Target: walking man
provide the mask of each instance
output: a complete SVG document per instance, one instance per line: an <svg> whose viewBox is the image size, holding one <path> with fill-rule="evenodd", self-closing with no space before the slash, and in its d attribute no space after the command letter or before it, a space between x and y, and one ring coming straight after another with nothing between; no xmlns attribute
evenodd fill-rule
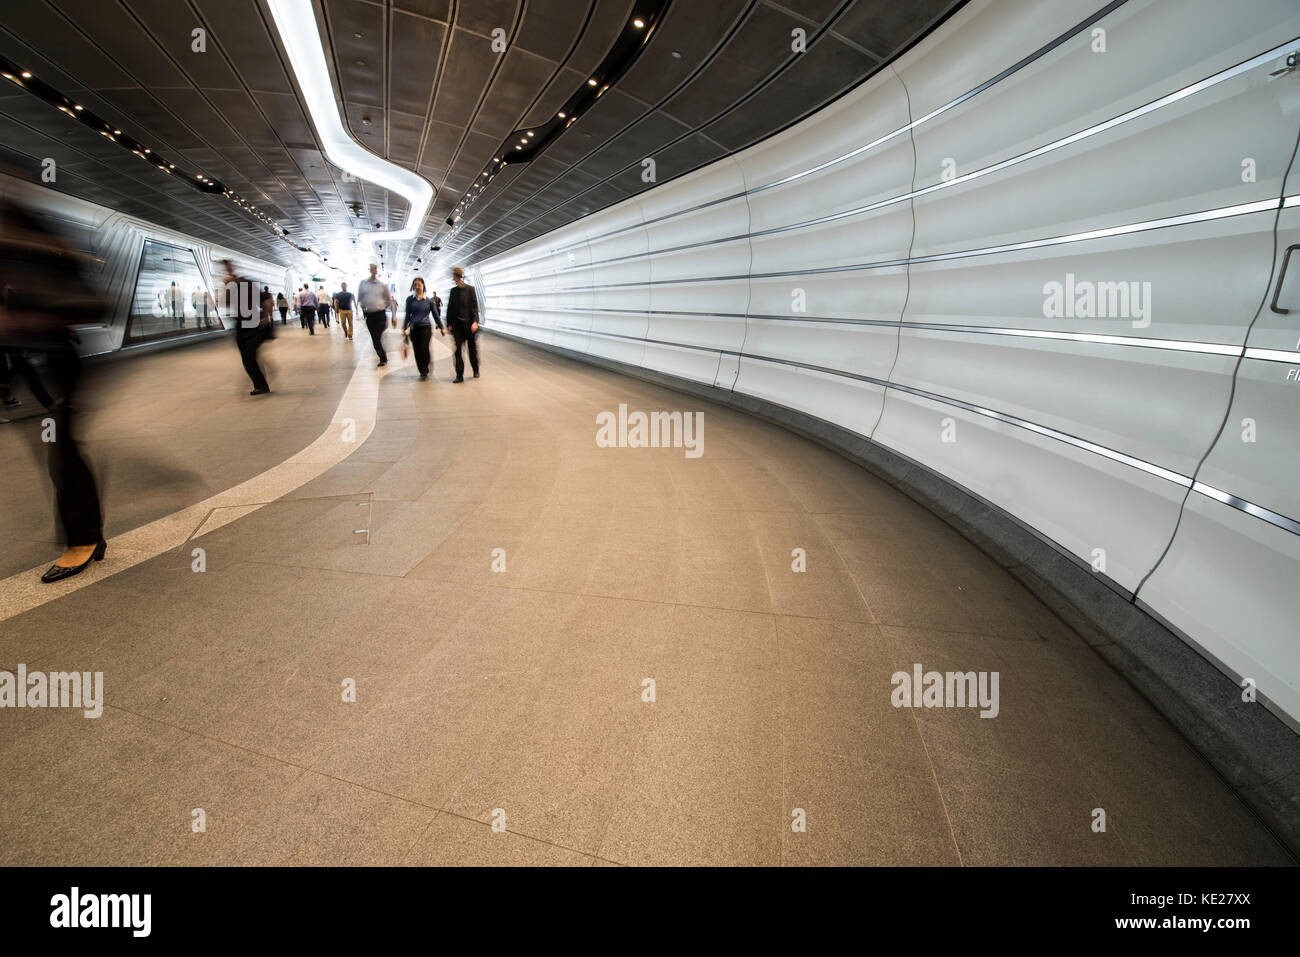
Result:
<svg viewBox="0 0 1300 957"><path fill-rule="evenodd" d="M396 325L396 307L388 284L377 277L377 264L370 263L370 276L361 282L357 291L357 298L368 328L376 354L379 360L378 366L383 367L388 363L382 340L386 322L386 309L393 309L393 324Z"/></svg>
<svg viewBox="0 0 1300 957"><path fill-rule="evenodd" d="M315 336L315 331L317 300L315 295L306 284L300 296L299 307L304 323L309 330L311 335Z"/></svg>
<svg viewBox="0 0 1300 957"><path fill-rule="evenodd" d="M346 281L341 284L341 291L334 293L333 302L339 321L346 338L350 341L353 337L353 315L352 311L354 297L352 293L348 291Z"/></svg>
<svg viewBox="0 0 1300 957"><path fill-rule="evenodd" d="M453 382L460 383L464 381L464 361L462 357L462 345L467 345L470 365L475 379L480 377L476 338L479 327L479 313L475 288L464 281L464 273L462 267L454 267L451 272L455 284L449 294L446 312L446 325L451 331L455 340L454 363L456 376Z"/></svg>
<svg viewBox="0 0 1300 957"><path fill-rule="evenodd" d="M226 281L225 286L228 312L234 317L236 326L236 341L244 368L251 380L253 387L249 394L254 396L269 393L269 386L257 359L257 351L270 331L269 290L266 294L265 304L253 305L258 298L255 285L251 280L237 275L231 260L223 260Z"/></svg>

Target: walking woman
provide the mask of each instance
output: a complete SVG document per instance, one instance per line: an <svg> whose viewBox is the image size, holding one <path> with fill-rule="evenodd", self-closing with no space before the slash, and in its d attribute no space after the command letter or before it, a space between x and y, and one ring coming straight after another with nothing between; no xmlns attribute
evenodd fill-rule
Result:
<svg viewBox="0 0 1300 957"><path fill-rule="evenodd" d="M435 305L435 299L426 298L424 279L417 277L411 285L412 294L406 300L403 333L410 341L418 371L421 379L427 379L430 371L430 343L434 324L445 337L445 332L439 311Z"/></svg>
<svg viewBox="0 0 1300 957"><path fill-rule="evenodd" d="M101 321L104 304L84 280L75 255L36 215L6 202L0 208L0 349L20 358L19 363L49 415L38 421L42 440L47 446L49 474L54 487L57 510L66 543L65 552L40 578L48 584L77 574L105 555L102 511L96 481L74 438L74 395L82 373L73 324ZM27 353L45 358L40 374L25 359Z"/></svg>
<svg viewBox="0 0 1300 957"><path fill-rule="evenodd" d="M281 325L287 324L287 315L289 307L288 301L281 290L277 295L276 302L281 318Z"/></svg>

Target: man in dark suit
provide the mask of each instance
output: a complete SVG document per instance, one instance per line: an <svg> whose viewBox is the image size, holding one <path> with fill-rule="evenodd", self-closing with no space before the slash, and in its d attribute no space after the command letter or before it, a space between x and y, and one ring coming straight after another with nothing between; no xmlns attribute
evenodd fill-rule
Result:
<svg viewBox="0 0 1300 957"><path fill-rule="evenodd" d="M257 305L257 290L254 282L236 274L232 262L227 258L223 263L225 274L225 292L229 312L235 320L235 338L245 370L249 376L253 387L249 394L255 396L269 393L269 386L257 358L257 352L270 330L269 312L262 316L263 309Z"/></svg>
<svg viewBox="0 0 1300 957"><path fill-rule="evenodd" d="M462 345L467 345L470 363L474 378L480 377L476 338L479 327L479 312L475 288L464 281L464 273L462 267L454 267L451 272L455 284L449 294L446 309L446 325L451 331L455 341L454 363L456 378L452 381L459 383L464 381L464 361L462 357Z"/></svg>

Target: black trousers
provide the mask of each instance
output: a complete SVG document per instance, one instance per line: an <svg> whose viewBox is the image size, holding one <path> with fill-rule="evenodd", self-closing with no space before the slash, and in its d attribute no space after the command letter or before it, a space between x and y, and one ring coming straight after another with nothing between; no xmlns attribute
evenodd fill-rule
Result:
<svg viewBox="0 0 1300 957"><path fill-rule="evenodd" d="M287 319L288 307L279 307L279 311L281 316L281 324L287 324Z"/></svg>
<svg viewBox="0 0 1300 957"><path fill-rule="evenodd" d="M382 337L386 323L385 311L364 311L365 321L370 334L375 351L381 364L386 364L387 358L382 341Z"/></svg>
<svg viewBox="0 0 1300 957"><path fill-rule="evenodd" d="M433 329L431 325L412 325L409 330L409 337L415 362L420 375L429 375L431 365L430 354L430 345Z"/></svg>
<svg viewBox="0 0 1300 957"><path fill-rule="evenodd" d="M318 307L317 313L321 323L324 328L329 328L330 311L329 307L323 305Z"/></svg>
<svg viewBox="0 0 1300 957"><path fill-rule="evenodd" d="M56 506L68 547L95 545L102 539L103 523L101 507L96 481L74 438L72 401L81 372L80 361L75 351L70 347L46 354L48 379L56 395L48 406L54 430L50 433L46 420L41 422L42 440L48 436L48 472L55 490Z"/></svg>
<svg viewBox="0 0 1300 957"><path fill-rule="evenodd" d="M316 307L312 306L304 306L300 308L303 316L305 326L309 329L313 336L316 320Z"/></svg>
<svg viewBox="0 0 1300 957"><path fill-rule="evenodd" d="M453 335L455 340L454 361L455 374L457 379L463 378L464 372L464 361L462 357L462 345L467 345L470 366L476 376L479 372L479 363L476 340L476 333L463 332L458 329L453 328Z"/></svg>
<svg viewBox="0 0 1300 957"><path fill-rule="evenodd" d="M265 390L269 388L268 384L257 358L257 352L263 341L263 337L259 334L236 339L244 368L256 390Z"/></svg>
<svg viewBox="0 0 1300 957"><path fill-rule="evenodd" d="M21 376L26 382L33 396L40 404L48 409L54 404L54 400L48 393L35 369L21 352L6 352L0 355L0 397L5 397L11 394L10 387L15 375Z"/></svg>

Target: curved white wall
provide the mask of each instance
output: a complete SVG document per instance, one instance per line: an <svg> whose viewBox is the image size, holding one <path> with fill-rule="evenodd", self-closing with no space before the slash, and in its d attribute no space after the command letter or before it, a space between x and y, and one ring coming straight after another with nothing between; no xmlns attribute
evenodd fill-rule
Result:
<svg viewBox="0 0 1300 957"><path fill-rule="evenodd" d="M1105 12L1097 0L975 0L894 67L782 135L479 264L488 324L502 332L750 394L840 425L930 467L1005 510L1084 563L1093 565L1178 629L1234 677L1251 676L1276 711L1300 720L1300 381L1300 260L1285 281L1282 316L1267 308L1282 251L1300 237L1300 169L1284 182L1300 129L1300 72L1270 76L1300 44L1300 6L1292 0L1129 0ZM1125 315L1054 316L1048 292L1073 283L1121 283L1148 294Z"/></svg>

